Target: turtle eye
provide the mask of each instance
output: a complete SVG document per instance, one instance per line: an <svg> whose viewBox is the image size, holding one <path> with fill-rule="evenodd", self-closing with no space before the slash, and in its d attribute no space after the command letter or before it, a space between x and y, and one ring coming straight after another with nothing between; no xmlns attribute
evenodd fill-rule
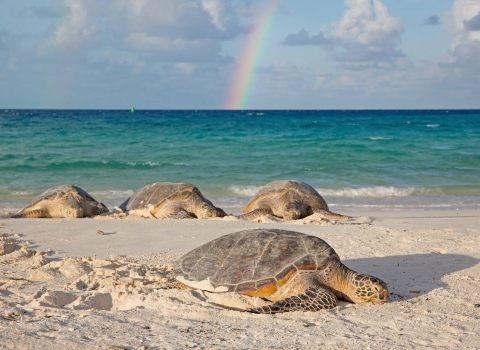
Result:
<svg viewBox="0 0 480 350"><path fill-rule="evenodd" d="M382 285L378 284L374 284L373 286L373 290L377 293L381 293L385 290Z"/></svg>

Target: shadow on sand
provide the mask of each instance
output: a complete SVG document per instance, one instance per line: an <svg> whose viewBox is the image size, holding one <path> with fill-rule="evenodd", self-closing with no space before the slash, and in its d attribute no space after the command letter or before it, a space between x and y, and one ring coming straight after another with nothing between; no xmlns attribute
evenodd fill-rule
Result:
<svg viewBox="0 0 480 350"><path fill-rule="evenodd" d="M440 281L443 277L449 274L473 267L478 264L480 260L466 255L428 253L424 254L402 255L383 257L376 257L361 259L352 259L344 260L343 263L350 268L360 273L372 275L381 279L386 282L389 287L390 296L392 301L397 300L414 298L421 294L425 294L437 288L448 287L447 283Z"/></svg>

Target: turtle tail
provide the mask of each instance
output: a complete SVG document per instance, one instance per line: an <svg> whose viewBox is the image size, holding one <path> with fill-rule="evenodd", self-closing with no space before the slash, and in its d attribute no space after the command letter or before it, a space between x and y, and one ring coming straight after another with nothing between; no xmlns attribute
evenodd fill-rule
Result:
<svg viewBox="0 0 480 350"><path fill-rule="evenodd" d="M48 217L45 211L43 210L35 209L37 210L33 210L25 212L12 215L11 218L44 218Z"/></svg>

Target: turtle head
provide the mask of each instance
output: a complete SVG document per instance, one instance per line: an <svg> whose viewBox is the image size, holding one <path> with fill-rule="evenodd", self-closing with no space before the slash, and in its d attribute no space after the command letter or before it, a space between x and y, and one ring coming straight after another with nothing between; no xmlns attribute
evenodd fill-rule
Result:
<svg viewBox="0 0 480 350"><path fill-rule="evenodd" d="M346 293L349 298L356 304L371 303L378 304L386 302L388 299L388 288L385 282L375 277L367 275L354 273L351 278L350 290Z"/></svg>
<svg viewBox="0 0 480 350"><path fill-rule="evenodd" d="M216 210L216 217L224 217L229 215L225 212L225 211L220 208L215 208Z"/></svg>
<svg viewBox="0 0 480 350"><path fill-rule="evenodd" d="M95 209L94 215L100 215L105 213L109 213L109 211L107 207L102 203L98 203Z"/></svg>
<svg viewBox="0 0 480 350"><path fill-rule="evenodd" d="M196 216L201 219L205 219L215 217L223 217L227 215L222 209L214 207L213 205L209 205L205 203L204 202L201 206L200 213L198 214L201 214Z"/></svg>
<svg viewBox="0 0 480 350"><path fill-rule="evenodd" d="M283 214L284 219L287 220L295 220L300 219L301 215L301 209L299 203L295 202L290 202L286 204L285 203Z"/></svg>
<svg viewBox="0 0 480 350"><path fill-rule="evenodd" d="M84 216L84 211L82 207L68 207L65 212L65 217L68 218L83 218Z"/></svg>

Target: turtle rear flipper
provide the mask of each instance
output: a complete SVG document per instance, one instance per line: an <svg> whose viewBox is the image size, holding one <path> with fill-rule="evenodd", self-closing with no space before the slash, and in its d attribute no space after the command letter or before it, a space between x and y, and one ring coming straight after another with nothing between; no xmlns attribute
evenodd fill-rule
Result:
<svg viewBox="0 0 480 350"><path fill-rule="evenodd" d="M35 209L37 210L32 210L21 213L16 214L11 216L11 218L46 218L50 217L45 210Z"/></svg>
<svg viewBox="0 0 480 350"><path fill-rule="evenodd" d="M333 308L337 306L337 297L332 293L324 289L310 288L304 293L283 299L270 305L247 310L248 312L262 314L270 314L297 311L316 311Z"/></svg>
<svg viewBox="0 0 480 350"><path fill-rule="evenodd" d="M237 216L239 219L253 220L266 215L274 215L272 210L269 208L259 208L261 209L256 209L249 212L245 214Z"/></svg>

